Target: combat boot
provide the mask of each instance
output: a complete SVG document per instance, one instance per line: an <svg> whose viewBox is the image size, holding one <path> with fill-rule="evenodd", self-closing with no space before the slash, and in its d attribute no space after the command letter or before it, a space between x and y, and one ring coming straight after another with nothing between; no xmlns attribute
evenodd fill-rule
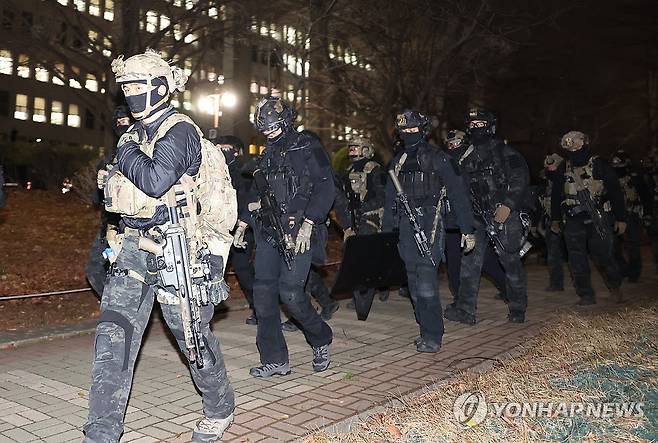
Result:
<svg viewBox="0 0 658 443"><path fill-rule="evenodd" d="M577 303L577 305L582 306L592 305L596 304L596 301L594 297L581 297L581 298Z"/></svg>
<svg viewBox="0 0 658 443"><path fill-rule="evenodd" d="M320 316L321 316L323 320L327 321L331 319L334 313L338 310L340 306L338 302L334 302L330 304L330 305L322 307L320 312Z"/></svg>
<svg viewBox="0 0 658 443"><path fill-rule="evenodd" d="M525 312L523 311L510 311L508 315L508 321L514 323L524 323L525 321Z"/></svg>
<svg viewBox="0 0 658 443"><path fill-rule="evenodd" d="M616 303L620 304L625 302L623 297L623 293L621 289L622 288L614 288L610 290L610 292L612 297Z"/></svg>
<svg viewBox="0 0 658 443"><path fill-rule="evenodd" d="M462 323L469 325L476 325L476 319L474 315L460 309L453 305L455 304L451 304L446 307L444 313L444 317L449 320Z"/></svg>
<svg viewBox="0 0 658 443"><path fill-rule="evenodd" d="M289 363L271 363L255 367L250 369L250 375L257 378L268 378L274 375L283 375L281 376L289 375L291 372L289 365Z"/></svg>
<svg viewBox="0 0 658 443"><path fill-rule="evenodd" d="M246 324L249 325L256 325L258 324L258 320L255 314L255 313L252 312L252 316L251 314L245 321Z"/></svg>
<svg viewBox="0 0 658 443"><path fill-rule="evenodd" d="M431 340L425 338L421 338L416 345L417 352L424 353L436 353L441 349L441 344Z"/></svg>
<svg viewBox="0 0 658 443"><path fill-rule="evenodd" d="M313 347L313 358L312 367L315 372L321 372L327 369L330 365L329 344L328 344L316 347Z"/></svg>
<svg viewBox="0 0 658 443"><path fill-rule="evenodd" d="M199 443L213 443L219 441L228 427L232 424L234 417L233 413L227 417L222 419L205 417L197 423L193 431L192 441Z"/></svg>

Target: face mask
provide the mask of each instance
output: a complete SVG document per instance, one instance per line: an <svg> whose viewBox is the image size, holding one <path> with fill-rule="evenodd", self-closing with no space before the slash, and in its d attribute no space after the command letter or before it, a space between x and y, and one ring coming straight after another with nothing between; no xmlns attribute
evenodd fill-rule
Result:
<svg viewBox="0 0 658 443"><path fill-rule="evenodd" d="M124 134L130 126L131 125L118 125L114 127L114 131L116 135L120 137L120 136Z"/></svg>
<svg viewBox="0 0 658 443"><path fill-rule="evenodd" d="M235 149L222 149L222 151L226 161L226 164L231 164L237 157L237 153Z"/></svg>
<svg viewBox="0 0 658 443"><path fill-rule="evenodd" d="M400 132L400 137L404 143L406 148L407 147L411 147L419 143L424 137L424 135L420 132L411 133L405 132Z"/></svg>
<svg viewBox="0 0 658 443"><path fill-rule="evenodd" d="M590 150L588 146L584 146L576 151L568 151L568 156L573 163L578 166L582 166L588 161L591 156Z"/></svg>
<svg viewBox="0 0 658 443"><path fill-rule="evenodd" d="M141 120L148 117L155 111L161 109L169 97L167 85L165 80L161 78L156 78L146 82L147 87L152 89L142 94L125 96L125 99L131 113L136 120Z"/></svg>
<svg viewBox="0 0 658 443"><path fill-rule="evenodd" d="M452 158L456 160L460 159L467 149L467 147L464 143L463 145L457 148L451 149L446 152L452 157Z"/></svg>
<svg viewBox="0 0 658 443"><path fill-rule="evenodd" d="M470 128L469 134L471 141L475 144L480 144L485 143L490 140L492 136L488 127L482 128Z"/></svg>

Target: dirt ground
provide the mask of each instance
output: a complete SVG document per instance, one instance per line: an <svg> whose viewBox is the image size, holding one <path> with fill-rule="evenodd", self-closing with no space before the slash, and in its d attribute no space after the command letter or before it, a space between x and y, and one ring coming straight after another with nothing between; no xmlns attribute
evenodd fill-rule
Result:
<svg viewBox="0 0 658 443"><path fill-rule="evenodd" d="M42 191L30 191L9 189L7 207L0 212L0 297L6 296L76 289L88 287L84 272L90 246L99 224L99 215L97 210L83 203L73 195ZM71 324L84 320L97 318L99 314L99 302L90 290L83 293L8 301L0 301L0 331L8 330L12 331L41 328L46 326ZM338 234L332 229L329 251L329 261L334 262L340 259L341 242ZM243 297L234 275L230 273L227 277L233 299ZM332 281L338 266L325 267L327 281Z"/></svg>

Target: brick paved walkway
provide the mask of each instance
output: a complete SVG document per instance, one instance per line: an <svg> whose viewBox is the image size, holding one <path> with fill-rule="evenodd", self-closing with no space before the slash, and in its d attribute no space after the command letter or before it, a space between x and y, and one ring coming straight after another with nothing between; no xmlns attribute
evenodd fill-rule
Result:
<svg viewBox="0 0 658 443"><path fill-rule="evenodd" d="M573 304L575 296L572 290L558 295L543 293L547 280L543 267L529 267L530 305L527 324L519 325L507 324L505 304L493 298L494 290L489 283L483 282L479 307L478 324L473 327L447 322L443 349L436 355L416 353L412 342L418 333L409 301L393 294L387 303L375 302L368 322L358 322L354 313L342 307L330 323L334 330L333 363L329 371L314 374L310 365L311 351L300 333L286 333L293 372L289 377L260 380L248 376L248 369L259 361L255 341L255 327L244 325L245 311L234 311L215 321L214 328L220 338L230 377L237 394L236 421L223 441L249 442L264 441L290 441L309 432L348 418L385 402L391 397L409 393L451 375L455 370L476 365L486 358L501 356L537 332L550 313ZM0 351L0 441L34 441L57 442L79 441L86 414L93 336L85 335ZM156 322L147 336L135 374L135 382L126 417L126 430L122 442L188 441L190 430L200 416L201 404L188 372L160 324ZM643 285L628 286L626 291L655 290L657 279L647 276ZM596 281L602 304L610 304L600 281ZM444 304L448 301L445 280L441 284Z"/></svg>

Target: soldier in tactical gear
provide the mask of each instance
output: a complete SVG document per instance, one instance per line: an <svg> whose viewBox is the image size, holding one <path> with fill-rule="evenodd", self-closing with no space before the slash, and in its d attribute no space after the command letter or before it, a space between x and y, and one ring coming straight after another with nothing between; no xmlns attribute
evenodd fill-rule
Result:
<svg viewBox="0 0 658 443"><path fill-rule="evenodd" d="M383 169L380 164L373 160L375 153L373 145L369 139L357 136L348 141L348 156L351 162L345 174L338 178L338 189L335 207L337 219L344 231L344 240L354 235L371 234L381 232L384 208L385 190L385 177ZM372 288L360 295L366 296L371 301L376 289ZM380 292L379 299L384 302L388 297L388 290ZM353 308L359 294L355 294L348 307Z"/></svg>
<svg viewBox="0 0 658 443"><path fill-rule="evenodd" d="M444 207L446 230L446 258L447 270L451 291L454 297L459 293L462 255L460 245L461 234L458 228L456 221L455 216L452 212L448 201L444 198L442 202ZM490 278L499 292L499 298L507 302L505 282L505 272L491 244L488 244L482 268L482 273ZM463 157L469 146L467 136L463 131L457 130L452 130L446 135L445 144L448 153L455 163L459 166Z"/></svg>
<svg viewBox="0 0 658 443"><path fill-rule="evenodd" d="M638 282L642 269L641 248L641 229L644 210L640 192L643 185L639 176L633 169L631 159L623 149L619 149L613 155L610 162L619 180L624 197L626 208L626 218L627 228L624 236L616 236L614 244L615 256L618 262L622 276L628 278L628 282ZM625 257L624 248L628 256L628 261Z"/></svg>
<svg viewBox="0 0 658 443"><path fill-rule="evenodd" d="M238 213L246 209L247 201L252 178L243 171L243 162L244 144L237 136L228 135L218 137L214 142L223 152L228 166L232 184L236 191L238 204ZM249 325L257 325L257 319L253 303L254 270L253 255L255 244L253 234L250 230L245 236L246 246L243 250L232 245L230 259L238 281L252 312L244 322Z"/></svg>
<svg viewBox="0 0 658 443"><path fill-rule="evenodd" d="M465 186L453 161L442 151L426 142L430 129L429 119L418 111L406 110L396 116L396 129L404 144L404 149L398 153L390 164L389 174L392 178L387 181L384 211L384 231L399 228L399 250L406 267L409 289L417 321L420 327L420 336L416 341L417 352L439 352L444 331L441 306L437 282L437 267L443 255L445 236L440 203L444 187L462 234L461 242L466 254L475 246L473 217ZM403 192L395 189L398 181Z"/></svg>
<svg viewBox="0 0 658 443"><path fill-rule="evenodd" d="M107 278L107 274L109 263L103 255L103 251L109 246L106 239L108 229L115 231L118 229L119 221L120 217L116 214L105 211L102 207L103 201L102 190L96 190L93 195L92 199L94 204L101 206L101 225L98 234L94 240L91 247L85 272L88 281L96 296L100 299L103 293L104 285ZM133 122L128 107L124 105L116 106L112 119L113 125L113 130L118 140L126 131ZM105 167L115 155L114 149L111 149L101 160L96 168L97 172Z"/></svg>
<svg viewBox="0 0 658 443"><path fill-rule="evenodd" d="M242 212L233 244L242 248L249 218L254 220L256 244L254 303L258 319L257 344L260 353L261 365L251 369L250 374L255 377L270 377L274 375L288 375L290 371L287 345L280 326L279 299L285 304L289 313L300 325L307 341L313 349L313 370L317 372L326 370L330 364L329 347L332 340L332 330L315 310L304 290L312 260L312 238L326 219L335 197L333 174L328 156L318 139L294 130L293 123L296 116L293 109L279 98L266 96L258 105L254 117L255 127L267 137L266 149L258 162L258 169L255 173L255 188L250 196L249 211Z"/></svg>
<svg viewBox="0 0 658 443"><path fill-rule="evenodd" d="M551 202L553 187L557 172L564 159L559 154L551 154L546 156L544 163L544 167L546 183L543 195L540 201L543 211L544 226L546 227L545 240L547 251L547 262L549 273L549 285L546 289L547 292L557 292L564 291L563 251L564 239L562 232L557 233L550 230L551 220Z"/></svg>
<svg viewBox="0 0 658 443"><path fill-rule="evenodd" d="M204 418L196 424L192 440L199 442L216 442L233 421L234 393L228 379L218 340L208 327L214 311L213 306L227 296L223 282L223 268L230 246L229 226L235 223L237 206L222 154L212 153L197 126L187 117L178 113L169 103L170 94L183 88L187 78L180 69L169 66L156 51L147 51L124 60L122 55L111 64L133 117L137 120L119 140L117 155L108 170L98 172L99 186L105 187L105 208L121 215L120 232L108 241L111 249L108 253L112 264L101 302L101 314L96 332L92 379L89 397L89 415L84 428L86 442L118 442L123 432L123 421L132 384L134 366L150 316L156 292L165 321L181 349L196 364L190 364L191 376L202 395ZM158 257L151 250L169 247L157 242L160 235L170 240L174 225L183 228L181 247L190 244L189 263L196 263L200 253L210 250L205 265L181 271L189 272L196 288L206 290L211 303L198 306L196 322L185 321L181 315L190 305L195 289L184 283L186 298L180 297L180 291L165 285ZM224 217L212 227L220 230L224 240L220 241L201 225L210 213ZM192 352L188 340L189 328L198 326L198 353ZM212 199L203 199L203 192L212 188L216 191ZM197 278L205 281L207 276L212 284L201 286ZM212 212L212 200L219 205L219 212ZM215 181L218 176L211 171L221 171L222 182ZM211 181L212 187L201 185ZM200 278L195 269L203 271Z"/></svg>
<svg viewBox="0 0 658 443"><path fill-rule="evenodd" d="M521 250L528 228L524 214L527 188L529 184L528 168L524 158L496 135L497 120L494 114L485 110L470 110L468 117L468 132L471 144L461 157L459 170L469 184L471 200L474 208L476 228L476 247L472 254L466 255L462 258L460 288L457 298L445 310L445 319L473 325L476 321L475 314L482 266L488 244L492 242L505 272L509 313L508 321L519 323L524 322L527 303L527 278L521 259Z"/></svg>
<svg viewBox="0 0 658 443"><path fill-rule="evenodd" d="M588 252L603 272L607 284L617 301L622 301L621 284L622 278L616 261L613 254L613 230L610 224L608 211L614 220L614 231L621 236L626 230L626 213L623 193L618 179L614 171L606 161L591 152L587 135L579 131L571 131L562 136L561 145L567 154L566 161L560 165L553 183L551 203L551 230L556 233L562 232L561 223L565 224L563 228L569 263L580 305L588 305L596 303L594 291L591 284L591 276L588 258Z"/></svg>

